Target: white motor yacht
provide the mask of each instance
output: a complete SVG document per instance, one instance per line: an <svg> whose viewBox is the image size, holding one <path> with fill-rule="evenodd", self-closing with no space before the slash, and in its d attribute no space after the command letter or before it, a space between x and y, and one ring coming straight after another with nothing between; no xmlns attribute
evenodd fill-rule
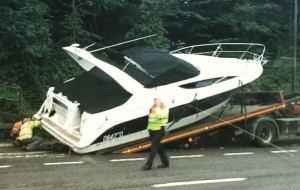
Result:
<svg viewBox="0 0 300 190"><path fill-rule="evenodd" d="M159 96L170 110L169 122L167 127L170 133L183 129L215 112L227 103L232 94L239 88L257 79L263 73L263 57L265 49L264 45L251 43L217 43L213 44L196 45L183 48L170 52L165 52L151 47L136 47L117 53L112 53L103 48L95 49L96 43L82 49L78 43L62 48L86 71L81 75L76 77L54 87L49 88L46 99L38 112L34 117L41 119L43 128L60 141L73 149L77 153L86 153L96 151L109 151L149 139L147 128L147 120L150 108L153 104L153 99Z"/></svg>

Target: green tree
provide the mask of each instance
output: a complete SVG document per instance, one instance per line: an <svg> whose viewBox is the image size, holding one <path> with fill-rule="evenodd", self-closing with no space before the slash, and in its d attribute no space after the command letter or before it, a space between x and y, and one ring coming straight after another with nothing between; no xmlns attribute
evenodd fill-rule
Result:
<svg viewBox="0 0 300 190"><path fill-rule="evenodd" d="M172 49L185 45L219 42L251 42L262 43L266 45L266 57L270 60L265 69L264 75L251 87L258 90L270 87L274 89L289 86L289 75L292 63L289 59L282 61L284 57L291 56L293 33L293 11L294 1L286 0L180 0L66 0L24 0L20 1L14 0L2 0L0 7L0 80L10 84L20 85L26 87L31 87L34 75L34 81L43 82L47 86L54 86L83 72L83 71L61 48L74 43L79 43L83 46L97 41L105 45L109 45L153 34L158 34L154 37L117 47L114 49L121 50L136 45L148 45L164 49Z"/></svg>
<svg viewBox="0 0 300 190"><path fill-rule="evenodd" d="M0 12L0 32L1 36L0 43L0 52L1 76L1 80L7 80L15 83L20 82L25 80L29 73L26 73L26 70L30 64L37 65L42 65L44 61L49 57L49 50L51 42L51 22L47 14L48 10L48 6L44 2L35 0L13 1L5 0L7 1L1 1Z"/></svg>
<svg viewBox="0 0 300 190"><path fill-rule="evenodd" d="M168 39L166 38L167 30L164 28L162 20L163 10L167 8L165 1L152 1L142 0L138 7L138 10L133 17L134 23L131 29L127 32L126 31L125 38L128 39L133 39L139 37L146 36L151 34L155 34L158 36L145 40L147 43L152 45L152 46L164 49L169 49L170 47L170 43Z"/></svg>

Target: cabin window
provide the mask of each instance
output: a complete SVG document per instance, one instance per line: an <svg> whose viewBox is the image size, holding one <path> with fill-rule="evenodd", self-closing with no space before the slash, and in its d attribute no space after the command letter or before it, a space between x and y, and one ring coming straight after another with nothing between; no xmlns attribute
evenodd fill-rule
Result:
<svg viewBox="0 0 300 190"><path fill-rule="evenodd" d="M204 80L195 82L182 85L180 87L187 89L200 88L205 87L211 85L215 83L217 84L218 83L223 82L236 77L237 76L228 76L226 77L221 77L209 79Z"/></svg>
<svg viewBox="0 0 300 190"><path fill-rule="evenodd" d="M55 98L53 98L53 103L57 104L58 105L66 110L68 110L68 107L64 104Z"/></svg>

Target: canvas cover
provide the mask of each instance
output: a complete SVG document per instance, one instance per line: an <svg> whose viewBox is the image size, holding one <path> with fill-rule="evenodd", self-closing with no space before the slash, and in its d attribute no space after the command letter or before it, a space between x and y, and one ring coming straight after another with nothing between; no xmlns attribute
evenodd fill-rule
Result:
<svg viewBox="0 0 300 190"><path fill-rule="evenodd" d="M73 102L76 101L81 104L79 106L80 110L84 111L91 114L96 113L110 109L123 104L132 96L115 81L108 75L99 69L95 67L87 72L86 72L72 80L61 84L55 87L54 92L57 93L62 93L62 95L67 96L69 100Z"/></svg>
<svg viewBox="0 0 300 190"><path fill-rule="evenodd" d="M184 80L190 78L194 77L200 74L199 70L189 63L185 61L173 56L166 52L161 51L153 48L147 47L135 47L122 52L125 56L130 58L133 60L149 73L153 78L137 69L132 65L129 65L124 71L134 78L146 87L150 88L154 87L168 84Z"/></svg>
<svg viewBox="0 0 300 190"><path fill-rule="evenodd" d="M111 64L123 70L126 64L125 59L120 60L124 55L135 61L140 66L147 71L146 73L136 68L136 66L129 64L124 71L147 88L155 87L172 83L194 77L198 75L200 71L190 64L167 53L148 47L139 47L126 50L117 56L118 60L117 62L107 61ZM71 80L56 86L53 93L62 93L62 95L67 96L69 100L73 102L77 101L80 105L79 108L83 111L90 113L96 113L110 109L124 104L132 95L123 88L113 79L107 74L95 66L94 68Z"/></svg>

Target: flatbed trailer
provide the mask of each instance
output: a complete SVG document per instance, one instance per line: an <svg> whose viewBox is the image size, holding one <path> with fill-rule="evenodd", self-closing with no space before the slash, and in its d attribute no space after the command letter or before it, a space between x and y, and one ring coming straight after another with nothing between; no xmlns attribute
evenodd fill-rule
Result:
<svg viewBox="0 0 300 190"><path fill-rule="evenodd" d="M234 96L229 104L218 112L210 115L210 116L196 123L187 126L179 131L172 131L162 139L161 144L170 143L178 141L183 142L192 137L196 137L217 130L229 131L231 132L222 134L222 131L220 133L229 139L234 135L241 135L248 140L256 142L257 145L262 146L267 146L275 140L280 138L284 135L295 134L300 134L300 117L287 118L287 107L292 107L296 110L297 102L300 98L299 94L289 97L289 99L285 99L282 91L277 91L273 92L257 92L241 93ZM137 152L148 149L152 146L150 140L143 142L114 151L113 153L127 154ZM300 112L300 103L299 105L299 114Z"/></svg>

